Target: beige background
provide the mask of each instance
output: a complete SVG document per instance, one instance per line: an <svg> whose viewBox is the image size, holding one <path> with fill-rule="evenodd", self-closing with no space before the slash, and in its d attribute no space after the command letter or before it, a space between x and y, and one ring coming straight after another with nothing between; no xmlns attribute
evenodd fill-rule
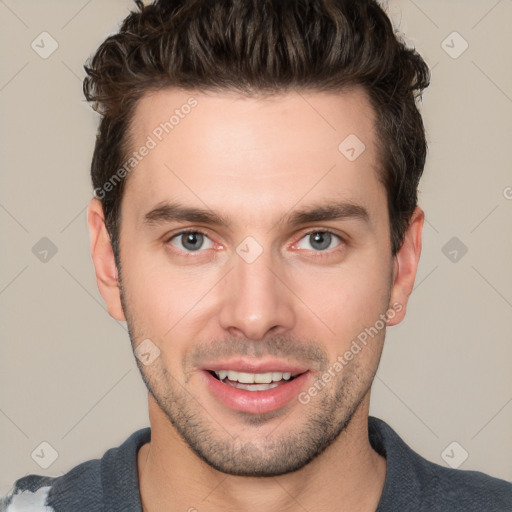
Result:
<svg viewBox="0 0 512 512"><path fill-rule="evenodd" d="M0 494L7 492L14 479L29 473L58 475L124 441L134 430L148 425L146 391L135 364L125 326L109 318L97 289L89 253L85 209L91 194L89 171L97 119L80 92L84 61L125 16L133 2L126 0L16 0L0 0L1 67L0 72L1 148L0 224L3 250L0 271L0 297L2 336L0 359L0 460ZM373 393L372 413L389 422L418 453L444 466L444 459L460 463L466 450L469 455L460 469L475 469L512 481L512 236L512 30L512 0L391 0L388 8L394 22L425 57L432 70L432 86L424 96L423 108L430 146L429 160L421 186L420 203L426 213L424 247L416 284L404 323L388 330L386 346ZM58 49L44 60L30 46L44 30L58 42ZM48 469L42 469L30 456L45 440L59 455ZM59 251L42 263L31 250L42 237L48 237ZM468 252L453 263L442 250L453 236L467 247ZM460 52L464 42L455 31L470 45L457 59L450 56Z"/></svg>

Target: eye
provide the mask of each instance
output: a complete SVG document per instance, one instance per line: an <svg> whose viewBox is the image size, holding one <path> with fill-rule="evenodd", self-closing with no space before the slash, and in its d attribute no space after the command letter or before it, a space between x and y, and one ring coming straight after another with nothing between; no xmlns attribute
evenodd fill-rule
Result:
<svg viewBox="0 0 512 512"><path fill-rule="evenodd" d="M209 249L213 247L213 243L204 232L197 231L182 231L172 236L167 242L180 250L188 252L197 252L203 249ZM206 248L204 245L206 242Z"/></svg>
<svg viewBox="0 0 512 512"><path fill-rule="evenodd" d="M311 246L313 250L318 252L322 252L327 250L333 248L333 243L337 238L340 242L344 242L341 237L329 231L317 231L313 231L306 234L297 244L297 248L310 250ZM304 240L308 244L310 244L310 247L305 247L304 244Z"/></svg>

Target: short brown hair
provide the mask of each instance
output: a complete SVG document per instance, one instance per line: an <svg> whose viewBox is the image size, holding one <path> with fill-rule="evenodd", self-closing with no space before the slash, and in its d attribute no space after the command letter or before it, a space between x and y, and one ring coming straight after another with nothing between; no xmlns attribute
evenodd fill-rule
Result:
<svg viewBox="0 0 512 512"><path fill-rule="evenodd" d="M401 246L404 235L417 202L417 189L424 167L427 149L423 124L416 101L430 81L429 69L420 55L397 36L387 15L375 0L158 0L148 5L136 0L138 10L127 15L118 33L107 38L84 67L87 74L83 84L84 94L101 116L91 169L93 188L100 189L125 162L129 143L127 135L137 102L146 92L172 87L194 90L236 91L246 95L282 93L295 89L334 92L358 85L364 88L376 113L376 128L381 165L379 178L386 187L393 257ZM101 197L107 226L118 265L120 208L126 177Z"/></svg>

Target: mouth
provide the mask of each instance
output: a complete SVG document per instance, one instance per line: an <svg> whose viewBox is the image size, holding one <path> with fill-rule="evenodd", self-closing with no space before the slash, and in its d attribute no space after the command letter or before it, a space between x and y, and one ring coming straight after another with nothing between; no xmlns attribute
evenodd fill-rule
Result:
<svg viewBox="0 0 512 512"><path fill-rule="evenodd" d="M244 412L251 414L262 414L278 410L297 401L299 393L306 388L312 379L312 371L299 369L290 371L267 371L258 373L246 371L237 371L225 369L204 369L199 372L205 379L207 387L217 401L232 410Z"/></svg>
<svg viewBox="0 0 512 512"><path fill-rule="evenodd" d="M290 372L272 372L258 373L238 372L230 370L208 370L211 375L223 383L237 389L241 389L253 392L258 391L264 391L278 387L294 380L298 376L302 373L294 374Z"/></svg>

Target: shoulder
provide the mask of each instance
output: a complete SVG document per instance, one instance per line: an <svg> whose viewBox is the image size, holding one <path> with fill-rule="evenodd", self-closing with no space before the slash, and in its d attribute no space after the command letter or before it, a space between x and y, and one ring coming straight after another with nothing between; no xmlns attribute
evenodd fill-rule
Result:
<svg viewBox="0 0 512 512"><path fill-rule="evenodd" d="M423 464L426 468L425 472L427 485L436 493L428 492L431 503L442 501L460 508L456 509L466 511L473 510L478 511L485 510L504 511L512 512L512 483L488 475L481 472L446 468L425 460Z"/></svg>
<svg viewBox="0 0 512 512"><path fill-rule="evenodd" d="M418 479L421 483L423 504L427 510L447 510L468 512L473 511L491 510L497 512L512 512L512 483L499 479L478 471L447 468L427 460L414 452L412 461Z"/></svg>
<svg viewBox="0 0 512 512"><path fill-rule="evenodd" d="M28 510L47 512L53 512L51 508L46 508L47 497L55 478L36 475L29 475L16 480L8 494L0 498L0 512L12 512Z"/></svg>
<svg viewBox="0 0 512 512"><path fill-rule="evenodd" d="M369 423L370 440L373 448L387 458L387 474L379 511L391 510L391 505L401 510L423 510L431 512L442 511L463 512L473 512L485 510L491 510L495 512L512 512L512 483L501 479L495 478L481 472L448 468L427 460L410 448L389 425L381 420L371 417Z"/></svg>
<svg viewBox="0 0 512 512"><path fill-rule="evenodd" d="M79 464L63 475L55 477L30 474L15 481L9 493L0 499L0 512L59 512L63 511L86 512L103 510L106 503L110 504L108 510L125 511L138 509L138 489L136 467L136 454L139 447L150 439L150 428L144 428L135 432L119 446L108 449L100 459L92 459Z"/></svg>
<svg viewBox="0 0 512 512"><path fill-rule="evenodd" d="M98 497L90 492L76 492L80 489L97 490L100 484L100 459L94 459L80 464L61 476L53 477L30 474L16 480L8 494L0 499L0 512L55 512L60 509L59 504L67 508L76 505L84 506L93 507L97 504Z"/></svg>

